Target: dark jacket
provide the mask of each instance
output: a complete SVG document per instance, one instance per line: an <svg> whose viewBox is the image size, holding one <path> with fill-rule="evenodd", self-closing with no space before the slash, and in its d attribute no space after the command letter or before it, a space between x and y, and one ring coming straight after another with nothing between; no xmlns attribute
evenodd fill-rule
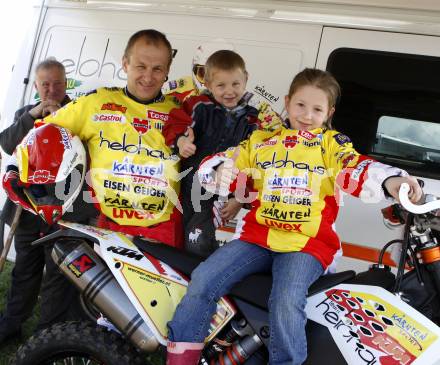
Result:
<svg viewBox="0 0 440 365"><path fill-rule="evenodd" d="M262 122L259 118L261 111L248 103L253 94L245 93L237 106L230 110L216 102L211 93L205 93L187 98L181 108L172 110L168 119L165 123L163 132L166 142L177 151L176 143L178 138L185 133L188 127L192 127L194 132L196 150L195 154L181 161L181 171L189 170L181 182L181 192L185 226L187 226L194 212L192 190L201 191L204 195L204 189L200 187L198 179L193 179L201 161L208 156L237 145L255 130L261 128ZM213 202L216 198L200 200L201 209L211 212Z"/></svg>
<svg viewBox="0 0 440 365"><path fill-rule="evenodd" d="M12 155L16 147L33 127L35 122L34 118L30 115L29 111L39 104L39 103L24 106L15 113L14 118L12 125L8 127L0 133L0 145L7 154ZM62 102L63 106L72 100L66 95Z"/></svg>
<svg viewBox="0 0 440 365"><path fill-rule="evenodd" d="M258 118L260 112L255 107L248 104L248 99L253 95L246 92L238 106L231 110L229 110L217 103L210 94L203 94L186 99L181 108L172 111L164 129L164 135L168 143L173 144L186 130L189 125L193 128L195 137L194 143L197 149L194 155L182 161L182 170L192 167L196 170L203 159L208 156L227 149L228 147L236 146L243 140L249 137L252 131L260 128L261 122Z"/></svg>

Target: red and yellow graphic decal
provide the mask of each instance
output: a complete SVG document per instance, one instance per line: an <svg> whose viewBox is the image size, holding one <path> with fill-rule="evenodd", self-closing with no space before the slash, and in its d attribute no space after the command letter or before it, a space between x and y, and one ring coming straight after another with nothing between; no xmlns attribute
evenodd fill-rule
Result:
<svg viewBox="0 0 440 365"><path fill-rule="evenodd" d="M394 365L410 365L439 337L437 335L396 307L374 295L342 289L330 290L325 293L328 299L327 304L332 302L345 317L345 323L352 328L351 332L361 346L367 346L384 355L378 357L379 364Z"/></svg>

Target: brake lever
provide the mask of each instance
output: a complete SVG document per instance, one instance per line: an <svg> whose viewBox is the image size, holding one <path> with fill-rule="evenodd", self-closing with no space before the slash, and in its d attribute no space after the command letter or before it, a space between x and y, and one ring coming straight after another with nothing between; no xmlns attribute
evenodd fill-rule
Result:
<svg viewBox="0 0 440 365"><path fill-rule="evenodd" d="M400 204L408 211L414 214L423 214L440 209L440 200L431 201L421 205L414 204L409 200L408 195L410 188L407 183L402 183L399 192L399 196Z"/></svg>

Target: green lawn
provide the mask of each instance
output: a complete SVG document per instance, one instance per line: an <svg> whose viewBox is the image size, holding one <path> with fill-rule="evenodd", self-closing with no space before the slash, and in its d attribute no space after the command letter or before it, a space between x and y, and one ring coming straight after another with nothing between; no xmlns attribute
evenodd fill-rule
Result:
<svg viewBox="0 0 440 365"><path fill-rule="evenodd" d="M0 275L0 311L3 312L6 302L7 298L7 294L10 282L10 274L14 264L6 263L5 269ZM8 343L4 346L0 345L0 365L8 365L10 360L22 342L23 341L15 340ZM37 314L39 311L37 307L32 317L24 324L23 331L23 340L30 337L38 321L38 316Z"/></svg>

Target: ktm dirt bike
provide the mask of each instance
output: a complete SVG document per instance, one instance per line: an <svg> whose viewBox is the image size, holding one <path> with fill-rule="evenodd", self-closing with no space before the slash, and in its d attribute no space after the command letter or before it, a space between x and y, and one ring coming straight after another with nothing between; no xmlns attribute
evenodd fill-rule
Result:
<svg viewBox="0 0 440 365"><path fill-rule="evenodd" d="M185 293L190 275L201 259L168 246L128 237L123 234L79 224L59 222L62 229L36 242L40 244L54 243L53 258L62 271L103 315L96 325L81 323L66 323L58 324L33 336L18 351L12 365L76 364L99 364L114 365L153 364L148 355L164 349L167 339L167 322L172 318L175 308ZM440 228L440 218L433 213L440 208L440 200L426 204L427 209L411 214L400 205L393 206L394 216L405 224L405 238L385 244L381 257L390 244L401 244L401 255L396 276L381 261L366 272L356 275L352 270L323 276L310 287L306 309L308 356L305 364L394 365L440 365L440 246L436 237ZM228 296L218 302L217 313L213 316L201 364L266 364L269 335L267 302L271 286L271 277L267 274L255 274L236 285ZM410 206L409 200L402 199L403 204Z"/></svg>

